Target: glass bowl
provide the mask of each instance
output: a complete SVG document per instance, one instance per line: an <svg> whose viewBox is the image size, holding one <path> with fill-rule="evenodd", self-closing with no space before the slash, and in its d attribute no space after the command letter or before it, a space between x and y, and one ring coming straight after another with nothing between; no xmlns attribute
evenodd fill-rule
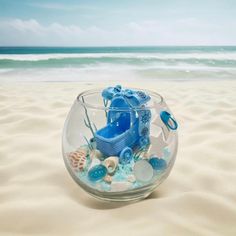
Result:
<svg viewBox="0 0 236 236"><path fill-rule="evenodd" d="M123 88L119 86L85 91L78 95L65 121L62 138L62 149L64 161L68 171L78 185L91 195L102 200L117 201L128 201L146 198L161 183L167 178L172 168L176 158L178 142L177 129L177 123L170 110L167 106L162 96L154 92L142 89L128 88Z"/></svg>

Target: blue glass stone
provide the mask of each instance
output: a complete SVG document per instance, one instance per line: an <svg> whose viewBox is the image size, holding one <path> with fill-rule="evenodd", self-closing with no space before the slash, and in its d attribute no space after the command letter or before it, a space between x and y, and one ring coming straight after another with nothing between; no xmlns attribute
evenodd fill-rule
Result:
<svg viewBox="0 0 236 236"><path fill-rule="evenodd" d="M101 165L96 165L89 170L88 173L88 177L90 181L94 182L98 181L102 179L106 176L107 172L107 168L103 165L99 164Z"/></svg>
<svg viewBox="0 0 236 236"><path fill-rule="evenodd" d="M161 170L166 169L167 165L166 161L163 159L158 158L156 157L152 157L149 161L149 162L152 166L154 170Z"/></svg>

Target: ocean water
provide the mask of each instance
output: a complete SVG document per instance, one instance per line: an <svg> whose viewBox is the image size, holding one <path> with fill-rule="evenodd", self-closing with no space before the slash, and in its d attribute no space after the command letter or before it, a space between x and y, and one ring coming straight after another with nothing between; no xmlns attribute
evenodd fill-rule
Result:
<svg viewBox="0 0 236 236"><path fill-rule="evenodd" d="M171 80L214 79L236 79L236 46L213 46L211 47L0 47L0 82L3 81L93 81L98 82L104 80Z"/></svg>

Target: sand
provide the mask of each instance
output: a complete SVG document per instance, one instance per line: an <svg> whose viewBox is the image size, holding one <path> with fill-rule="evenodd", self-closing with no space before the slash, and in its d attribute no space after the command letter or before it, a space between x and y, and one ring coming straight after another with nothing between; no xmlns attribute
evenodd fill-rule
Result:
<svg viewBox="0 0 236 236"><path fill-rule="evenodd" d="M105 203L94 199L77 186L66 170L63 161L61 151L61 134L64 121L69 110L77 94L85 89L94 88L94 84L70 83L12 83L0 85L0 235L79 235L83 236L92 235L127 235L131 236L162 235L236 235L236 87L236 82L230 81L194 81L192 82L160 82L135 84L135 87L150 88L157 91L163 95L179 122L179 149L176 162L171 174L168 178L148 199L130 204Z"/></svg>

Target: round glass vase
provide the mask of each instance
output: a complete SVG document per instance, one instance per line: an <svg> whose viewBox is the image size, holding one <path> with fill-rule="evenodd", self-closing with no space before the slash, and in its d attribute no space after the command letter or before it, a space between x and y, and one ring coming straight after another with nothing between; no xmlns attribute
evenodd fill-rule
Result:
<svg viewBox="0 0 236 236"><path fill-rule="evenodd" d="M64 161L68 171L77 184L89 194L99 199L113 201L131 201L145 198L155 190L157 186L163 182L168 176L174 164L177 152L178 140L176 128L177 128L177 123L162 96L156 93L151 91L129 88L129 90L134 90L140 92L140 94L148 94L151 98L144 106L136 107L112 107L109 102L102 97L103 89L97 89L85 91L78 95L65 121L62 138L62 149ZM141 122L148 122L148 126L140 127ZM110 116L114 117L111 123L107 123ZM98 138L98 134L103 134L103 138ZM139 137L136 141L135 135ZM128 138L127 135L134 135Z"/></svg>

